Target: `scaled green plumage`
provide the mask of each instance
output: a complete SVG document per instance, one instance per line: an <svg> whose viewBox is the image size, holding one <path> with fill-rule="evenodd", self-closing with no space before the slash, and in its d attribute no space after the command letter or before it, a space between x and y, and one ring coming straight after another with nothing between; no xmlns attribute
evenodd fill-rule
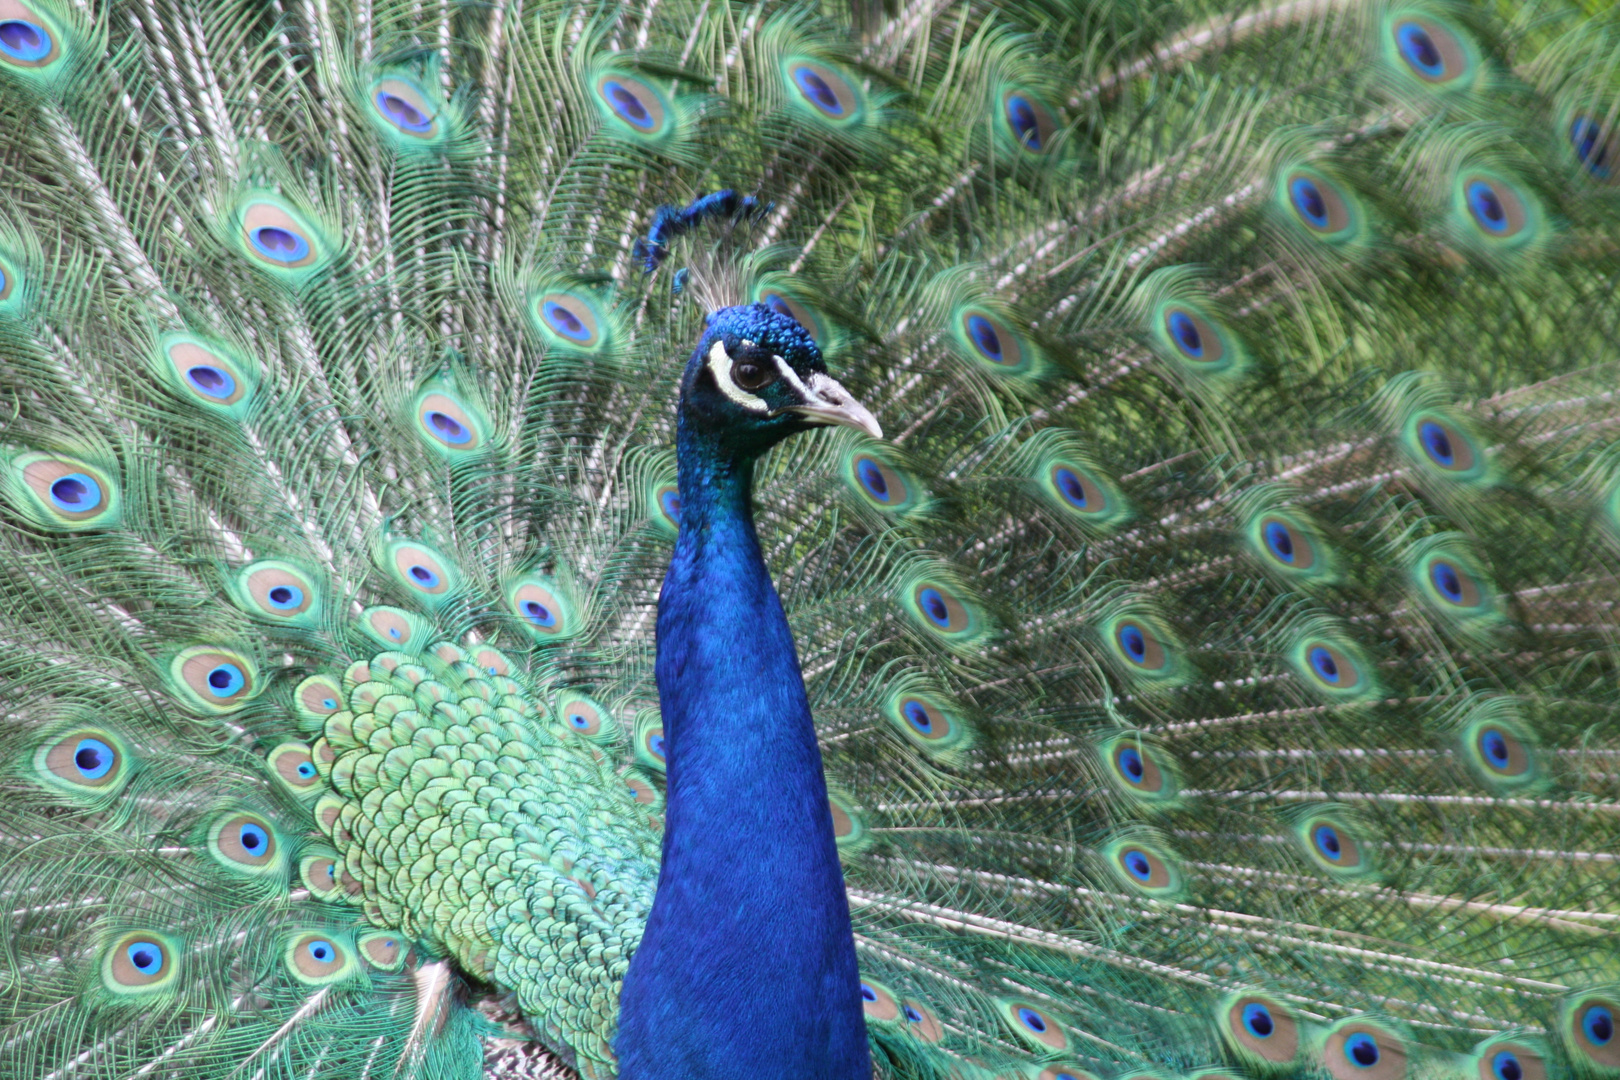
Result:
<svg viewBox="0 0 1620 1080"><path fill-rule="evenodd" d="M760 464L755 509L821 732L879 1077L971 1080L1295 1076L1353 1079L1620 1077L1620 957L1614 946L1620 486L1615 447L1620 213L1620 22L1603 5L1570 3L841 3L471 4L0 0L0 744L0 895L9 914L0 965L0 1075L19 1078L434 1077L612 1075L616 996L657 882L665 761L652 667L654 602L680 516L671 452L677 376L710 304L760 302L799 318L890 439L823 433L787 444ZM772 209L690 234L649 278L632 255L656 208L730 186Z"/></svg>

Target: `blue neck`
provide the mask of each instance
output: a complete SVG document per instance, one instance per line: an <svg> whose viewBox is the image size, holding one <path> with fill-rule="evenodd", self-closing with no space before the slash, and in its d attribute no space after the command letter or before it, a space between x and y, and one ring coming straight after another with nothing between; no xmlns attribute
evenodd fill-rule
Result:
<svg viewBox="0 0 1620 1080"><path fill-rule="evenodd" d="M791 634L762 558L751 516L752 457L733 458L683 419L678 438L680 533L658 606L656 667L668 770L666 828L660 877L647 928L624 983L617 1048L621 1080L805 1080L869 1080L871 1073L848 907L834 837L820 755Z"/></svg>

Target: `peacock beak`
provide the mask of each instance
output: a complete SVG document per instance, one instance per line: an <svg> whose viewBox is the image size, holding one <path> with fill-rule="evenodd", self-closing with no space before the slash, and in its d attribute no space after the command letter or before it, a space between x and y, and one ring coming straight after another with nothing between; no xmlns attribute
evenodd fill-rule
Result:
<svg viewBox="0 0 1620 1080"><path fill-rule="evenodd" d="M808 400L801 404L786 407L780 411L797 413L818 424L847 426L861 431L875 439L882 439L882 429L875 417L835 380L823 373L817 372L811 376L805 387Z"/></svg>

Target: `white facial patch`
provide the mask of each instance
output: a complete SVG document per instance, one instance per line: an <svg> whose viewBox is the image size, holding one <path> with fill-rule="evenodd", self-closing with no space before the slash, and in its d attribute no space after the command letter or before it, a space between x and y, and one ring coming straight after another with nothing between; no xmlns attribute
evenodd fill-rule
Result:
<svg viewBox="0 0 1620 1080"><path fill-rule="evenodd" d="M730 373L733 361L726 351L722 340L716 340L712 346L707 358L707 367L721 390L728 398L743 408L761 414L769 414L771 408L765 400L736 386L732 380Z"/></svg>

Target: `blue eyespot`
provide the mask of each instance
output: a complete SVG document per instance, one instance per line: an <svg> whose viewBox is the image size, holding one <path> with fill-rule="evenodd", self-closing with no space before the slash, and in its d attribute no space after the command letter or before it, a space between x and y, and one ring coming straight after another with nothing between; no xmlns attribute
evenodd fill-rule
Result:
<svg viewBox="0 0 1620 1080"><path fill-rule="evenodd" d="M923 1015L914 1007L908 1004L903 1007L903 1013L908 1022L915 1024L923 1023L924 1019Z"/></svg>
<svg viewBox="0 0 1620 1080"><path fill-rule="evenodd" d="M103 498L100 484L85 473L73 473L58 478L50 485L49 494L54 505L66 512L83 512L91 510L100 505Z"/></svg>
<svg viewBox="0 0 1620 1080"><path fill-rule="evenodd" d="M1043 150L1039 121L1034 106L1025 96L1013 94L1008 96L1005 102L1006 118L1020 144L1033 151Z"/></svg>
<svg viewBox="0 0 1620 1080"><path fill-rule="evenodd" d="M969 315L966 322L970 337L975 348L990 362L1000 364L1005 362L1002 343L994 325L985 317L978 315Z"/></svg>
<svg viewBox="0 0 1620 1080"><path fill-rule="evenodd" d="M387 631L388 635L395 640L400 640L402 637L402 633L399 627L395 626L390 626Z"/></svg>
<svg viewBox="0 0 1620 1080"><path fill-rule="evenodd" d="M326 709L337 709L338 703L335 699L329 698L324 698L321 703Z"/></svg>
<svg viewBox="0 0 1620 1080"><path fill-rule="evenodd" d="M1145 662L1148 650L1146 636L1140 627L1132 623L1125 623L1118 628L1117 635L1118 641L1128 656L1136 663L1141 663Z"/></svg>
<svg viewBox="0 0 1620 1080"><path fill-rule="evenodd" d="M846 111L845 105L834 90L820 74L807 66L799 66L792 70L791 75L798 88L815 107L832 117L842 117Z"/></svg>
<svg viewBox="0 0 1620 1080"><path fill-rule="evenodd" d="M666 516L672 521L678 522L681 510L681 501L678 491L670 490L663 493L660 497L660 506Z"/></svg>
<svg viewBox="0 0 1620 1080"><path fill-rule="evenodd" d="M1486 760L1490 765L1499 770L1507 768L1510 760L1509 749L1506 738L1501 731L1494 729L1486 729L1479 735L1479 746Z"/></svg>
<svg viewBox="0 0 1620 1080"><path fill-rule="evenodd" d="M298 263L309 256L311 249L307 240L293 231L277 226L266 225L252 229L249 233L250 241L258 253L271 260L287 264Z"/></svg>
<svg viewBox="0 0 1620 1080"><path fill-rule="evenodd" d="M472 431L457 419L441 411L432 410L424 413L423 420L436 436L448 443L458 445L466 444L472 437Z"/></svg>
<svg viewBox="0 0 1620 1080"><path fill-rule="evenodd" d="M1492 185L1483 181L1476 180L1467 185L1466 192L1469 210L1479 225L1490 232L1499 234L1506 232L1510 224L1506 210Z"/></svg>
<svg viewBox="0 0 1620 1080"><path fill-rule="evenodd" d="M1146 769L1140 753L1134 748L1125 748L1118 752L1116 759L1120 770L1128 781L1134 784L1141 783L1145 775Z"/></svg>
<svg viewBox="0 0 1620 1080"><path fill-rule="evenodd" d="M414 105L402 97L381 89L375 96L375 103L379 111L391 122L403 129L418 134L428 133L432 126L432 120Z"/></svg>
<svg viewBox="0 0 1620 1080"><path fill-rule="evenodd" d="M1427 30L1418 23L1409 21L1398 24L1395 30L1395 37L1402 56L1417 72L1430 78L1438 78L1445 74L1444 58Z"/></svg>
<svg viewBox="0 0 1620 1080"><path fill-rule="evenodd" d="M1201 334L1193 318L1183 311L1175 310L1169 313L1166 319L1167 329L1180 350L1192 359L1202 359L1205 352Z"/></svg>
<svg viewBox="0 0 1620 1080"><path fill-rule="evenodd" d="M1073 470L1061 466L1054 470L1053 476L1059 492L1063 498L1077 509L1089 509L1088 496L1083 482Z"/></svg>
<svg viewBox="0 0 1620 1080"><path fill-rule="evenodd" d="M1455 453L1448 434L1441 425L1432 421L1424 421L1419 427L1419 436L1426 453L1435 463L1444 467L1451 467L1455 462Z"/></svg>
<svg viewBox="0 0 1620 1080"><path fill-rule="evenodd" d="M571 726L578 730L587 730L590 726L590 722L586 716L575 712L568 717L568 721Z"/></svg>
<svg viewBox="0 0 1620 1080"><path fill-rule="evenodd" d="M1503 1050L1494 1055L1492 1059L1492 1071L1497 1080L1523 1080L1525 1070L1516 1055L1509 1051Z"/></svg>
<svg viewBox="0 0 1620 1080"><path fill-rule="evenodd" d="M296 768L296 772L299 777L308 780L317 777L317 770L313 763L307 760L300 762Z"/></svg>
<svg viewBox="0 0 1620 1080"><path fill-rule="evenodd" d="M1336 684L1340 681L1341 673L1338 665L1330 650L1322 646L1315 646L1309 650L1308 659L1314 672L1324 681L1330 684Z"/></svg>
<svg viewBox="0 0 1620 1080"><path fill-rule="evenodd" d="M545 628L554 628L557 624L556 614L539 602L532 600L525 600L521 606L524 614L528 620L538 626Z"/></svg>
<svg viewBox="0 0 1620 1080"><path fill-rule="evenodd" d="M423 588L430 589L437 587L440 583L440 576L431 569L423 565L418 564L410 566L408 572L411 578Z"/></svg>
<svg viewBox="0 0 1620 1080"><path fill-rule="evenodd" d="M1317 184L1308 177L1296 176L1289 184L1290 198L1295 209L1312 227L1319 229L1328 229L1330 225L1328 207L1325 199Z"/></svg>
<svg viewBox="0 0 1620 1080"><path fill-rule="evenodd" d="M1430 572L1431 580L1435 587L1445 599L1454 604L1462 604L1464 600L1464 587L1460 576L1455 566L1442 560L1435 560L1431 563Z"/></svg>
<svg viewBox="0 0 1620 1080"><path fill-rule="evenodd" d="M316 940L308 943L306 949L310 957L320 963L328 963L335 959L337 954L334 944L324 940Z"/></svg>
<svg viewBox="0 0 1620 1080"><path fill-rule="evenodd" d="M117 757L115 751L106 743L96 738L86 738L79 741L75 748L73 760L76 769L85 780L94 781L105 777L116 763Z"/></svg>
<svg viewBox="0 0 1620 1080"><path fill-rule="evenodd" d="M1135 850L1129 850L1121 858L1122 864L1132 876L1143 882L1149 881L1152 875L1152 866L1150 861L1143 852Z"/></svg>
<svg viewBox="0 0 1620 1080"><path fill-rule="evenodd" d="M244 674L235 664L221 663L209 671L206 680L210 693L217 697L229 697L241 691L246 683Z"/></svg>
<svg viewBox="0 0 1620 1080"><path fill-rule="evenodd" d="M860 983L860 994L863 1000L870 1002L876 1002L878 999L877 991L866 983Z"/></svg>
<svg viewBox="0 0 1620 1080"><path fill-rule="evenodd" d="M1582 116L1574 119L1571 124L1569 136L1578 158L1592 176L1606 180L1611 174L1610 150L1611 145L1602 126L1592 119Z"/></svg>
<svg viewBox="0 0 1620 1080"><path fill-rule="evenodd" d="M906 720L920 733L927 735L933 732L934 722L924 705L918 701L913 699L905 701L902 707L902 712Z"/></svg>
<svg viewBox="0 0 1620 1080"><path fill-rule="evenodd" d="M647 745L649 752L661 760L666 759L665 740L663 734L654 734L647 739Z"/></svg>
<svg viewBox="0 0 1620 1080"><path fill-rule="evenodd" d="M261 827L251 823L245 823L240 827L239 836L239 841L242 848L249 853L256 855L269 849L269 837L266 831Z"/></svg>
<svg viewBox="0 0 1620 1080"><path fill-rule="evenodd" d="M542 306L542 314L549 326L560 335L576 342L587 343L591 341L593 336L591 329L573 311L554 301L546 301Z"/></svg>
<svg viewBox="0 0 1620 1080"><path fill-rule="evenodd" d="M1338 862L1343 856L1343 846L1337 830L1329 825L1321 824L1312 829L1312 838L1318 852L1325 858L1333 862Z"/></svg>
<svg viewBox="0 0 1620 1080"><path fill-rule="evenodd" d="M877 464L869 458L863 458L857 461L856 469L858 478L867 492L877 501L887 503L890 496L887 482Z"/></svg>
<svg viewBox="0 0 1620 1080"><path fill-rule="evenodd" d="M917 600L920 608L929 619L942 629L949 629L951 624L950 613L942 594L937 589L926 587L917 594Z"/></svg>
<svg viewBox="0 0 1620 1080"><path fill-rule="evenodd" d="M1614 1018L1609 1008L1601 1005L1592 1005L1581 1014L1581 1029L1587 1040L1594 1045L1599 1046L1607 1045L1615 1035Z"/></svg>
<svg viewBox="0 0 1620 1080"><path fill-rule="evenodd" d="M154 976L162 970L164 960L162 948L150 942L136 942L127 947L126 954L132 966L143 976Z"/></svg>
<svg viewBox="0 0 1620 1080"><path fill-rule="evenodd" d="M14 60L24 63L35 63L48 56L53 47L50 35L41 25L27 20L13 18L0 22L0 53Z"/></svg>
<svg viewBox="0 0 1620 1080"><path fill-rule="evenodd" d="M236 388L236 381L228 372L210 365L197 365L185 370L185 377L188 383L200 393L212 398L223 400L232 396Z"/></svg>
<svg viewBox="0 0 1620 1080"><path fill-rule="evenodd" d="M1039 1013L1027 1007L1020 1007L1017 1011L1017 1016L1020 1022L1030 1030L1038 1034L1044 1034L1048 1029L1048 1025L1044 1017Z"/></svg>
<svg viewBox="0 0 1620 1080"><path fill-rule="evenodd" d="M1264 538L1269 550L1276 558L1285 563L1292 564L1295 558L1295 546L1289 529L1279 522L1272 521L1265 524L1263 531Z"/></svg>
<svg viewBox="0 0 1620 1080"><path fill-rule="evenodd" d="M1370 1068L1378 1063L1381 1055L1376 1041L1369 1035L1364 1032L1357 1032L1345 1040L1344 1051L1347 1059L1358 1068Z"/></svg>
<svg viewBox="0 0 1620 1080"><path fill-rule="evenodd" d="M266 594L266 598L270 606L278 610L295 610L304 602L304 594L302 590L292 585L283 584L272 587ZM335 702L330 702L329 707L335 707Z"/></svg>

